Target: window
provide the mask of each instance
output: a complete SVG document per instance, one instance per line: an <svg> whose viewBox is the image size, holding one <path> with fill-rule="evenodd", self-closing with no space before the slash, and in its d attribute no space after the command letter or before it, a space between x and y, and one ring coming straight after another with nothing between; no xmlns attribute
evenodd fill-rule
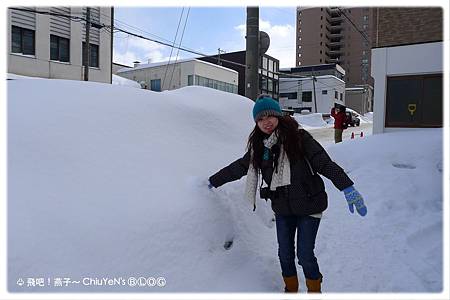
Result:
<svg viewBox="0 0 450 300"><path fill-rule="evenodd" d="M267 90L270 92L274 91L273 90L273 80L269 78L268 78L267 82L268 82L267 86Z"/></svg>
<svg viewBox="0 0 450 300"><path fill-rule="evenodd" d="M35 55L35 31L15 26L12 26L12 50L11 48L12 53L18 53L26 55Z"/></svg>
<svg viewBox="0 0 450 300"><path fill-rule="evenodd" d="M263 63L262 68L266 70L267 70L268 66L267 67L268 62L267 57L264 57L263 55Z"/></svg>
<svg viewBox="0 0 450 300"><path fill-rule="evenodd" d="M364 15L363 17L363 21L367 22L369 17L368 15Z"/></svg>
<svg viewBox="0 0 450 300"><path fill-rule="evenodd" d="M302 92L302 102L312 102L312 91L305 91L307 92Z"/></svg>
<svg viewBox="0 0 450 300"><path fill-rule="evenodd" d="M195 81L195 85L207 87L228 92L237 94L238 93L238 89L237 85L232 84L209 78L204 77L197 75L188 75L188 85L189 83L189 76L193 76L192 82L193 82Z"/></svg>
<svg viewBox="0 0 450 300"><path fill-rule="evenodd" d="M325 95L327 94L327 90L322 90L322 94Z"/></svg>
<svg viewBox="0 0 450 300"><path fill-rule="evenodd" d="M362 63L364 64L368 64L368 59L362 59Z"/></svg>
<svg viewBox="0 0 450 300"><path fill-rule="evenodd" d="M280 98L296 99L297 99L297 92L293 92L289 93L280 93Z"/></svg>
<svg viewBox="0 0 450 300"><path fill-rule="evenodd" d="M55 61L68 62L70 61L70 56L69 52L70 47L70 43L69 39L64 38L54 35L50 35L50 59Z"/></svg>
<svg viewBox="0 0 450 300"><path fill-rule="evenodd" d="M269 67L269 71L272 72L273 72L274 69L273 66L274 61L272 60L268 60Z"/></svg>
<svg viewBox="0 0 450 300"><path fill-rule="evenodd" d="M343 101L343 93L340 93L340 100Z"/></svg>
<svg viewBox="0 0 450 300"><path fill-rule="evenodd" d="M363 30L367 30L368 29L368 25L366 24L363 25Z"/></svg>
<svg viewBox="0 0 450 300"><path fill-rule="evenodd" d="M338 99L338 93L339 92L335 91L335 99Z"/></svg>
<svg viewBox="0 0 450 300"><path fill-rule="evenodd" d="M99 67L99 46L94 44L90 44L90 67ZM86 43L84 41L82 44L82 61L83 67L85 64L85 55L86 57L85 51L85 47Z"/></svg>
<svg viewBox="0 0 450 300"><path fill-rule="evenodd" d="M188 75L188 86L192 86L193 84L193 75Z"/></svg>
<svg viewBox="0 0 450 300"><path fill-rule="evenodd" d="M160 92L161 90L161 79L154 79L156 80L151 80L150 83L150 88L152 91L156 91Z"/></svg>
<svg viewBox="0 0 450 300"><path fill-rule="evenodd" d="M263 90L267 90L267 78L265 77L260 77L260 89Z"/></svg>

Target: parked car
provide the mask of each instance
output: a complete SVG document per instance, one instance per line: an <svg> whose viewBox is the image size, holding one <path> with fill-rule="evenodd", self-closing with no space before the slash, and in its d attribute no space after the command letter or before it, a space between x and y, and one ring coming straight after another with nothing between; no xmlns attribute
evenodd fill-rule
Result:
<svg viewBox="0 0 450 300"><path fill-rule="evenodd" d="M355 114L351 112L347 111L346 112L346 120L347 126L353 126L351 127L360 126L360 121L359 117Z"/></svg>

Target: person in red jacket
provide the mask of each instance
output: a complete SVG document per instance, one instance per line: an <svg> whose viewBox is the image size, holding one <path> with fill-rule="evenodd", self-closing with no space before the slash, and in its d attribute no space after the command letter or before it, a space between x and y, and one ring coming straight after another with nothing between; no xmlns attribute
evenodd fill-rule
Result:
<svg viewBox="0 0 450 300"><path fill-rule="evenodd" d="M334 124L335 136L335 143L337 143L342 142L342 138L343 130L347 128L346 121L346 117L345 110L338 106L339 107L333 107L331 110L331 115L335 120Z"/></svg>

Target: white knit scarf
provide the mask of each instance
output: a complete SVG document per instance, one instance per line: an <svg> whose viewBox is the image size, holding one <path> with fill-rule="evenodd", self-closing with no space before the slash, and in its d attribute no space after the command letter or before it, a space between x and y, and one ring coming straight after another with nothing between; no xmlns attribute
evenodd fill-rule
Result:
<svg viewBox="0 0 450 300"><path fill-rule="evenodd" d="M281 145L280 150L280 154L278 160L277 169L273 173L270 188L271 191L275 191L277 187L283 186L290 185L290 163L287 155L282 144ZM251 154L248 172L247 171L246 190L246 198L253 204L254 210L256 207L256 195L258 184L258 178L259 178L257 170L253 166L252 162L253 154L253 150L251 150ZM264 146L269 149L278 142L278 138L277 131L274 131L268 138L263 140Z"/></svg>

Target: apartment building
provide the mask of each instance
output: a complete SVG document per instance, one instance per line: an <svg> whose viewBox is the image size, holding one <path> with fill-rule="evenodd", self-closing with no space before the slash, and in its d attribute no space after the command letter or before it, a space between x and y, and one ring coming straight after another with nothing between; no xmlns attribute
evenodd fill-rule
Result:
<svg viewBox="0 0 450 300"><path fill-rule="evenodd" d="M370 50L372 46L374 28L376 24L376 10L368 7L348 7L344 8L334 7L297 7L296 66L327 64L330 63L337 63L345 69L346 74L344 79L348 87L366 84L373 85L373 80L370 74L370 69L371 61Z"/></svg>
<svg viewBox="0 0 450 300"><path fill-rule="evenodd" d="M86 35L86 7L64 7L14 7L8 8L7 17L8 24L7 35L8 59L7 72L20 75L36 77L78 80L84 80L84 74L85 49ZM90 19L92 23L89 33L90 60L89 81L112 83L112 33L110 29L113 22L113 7L90 7Z"/></svg>

